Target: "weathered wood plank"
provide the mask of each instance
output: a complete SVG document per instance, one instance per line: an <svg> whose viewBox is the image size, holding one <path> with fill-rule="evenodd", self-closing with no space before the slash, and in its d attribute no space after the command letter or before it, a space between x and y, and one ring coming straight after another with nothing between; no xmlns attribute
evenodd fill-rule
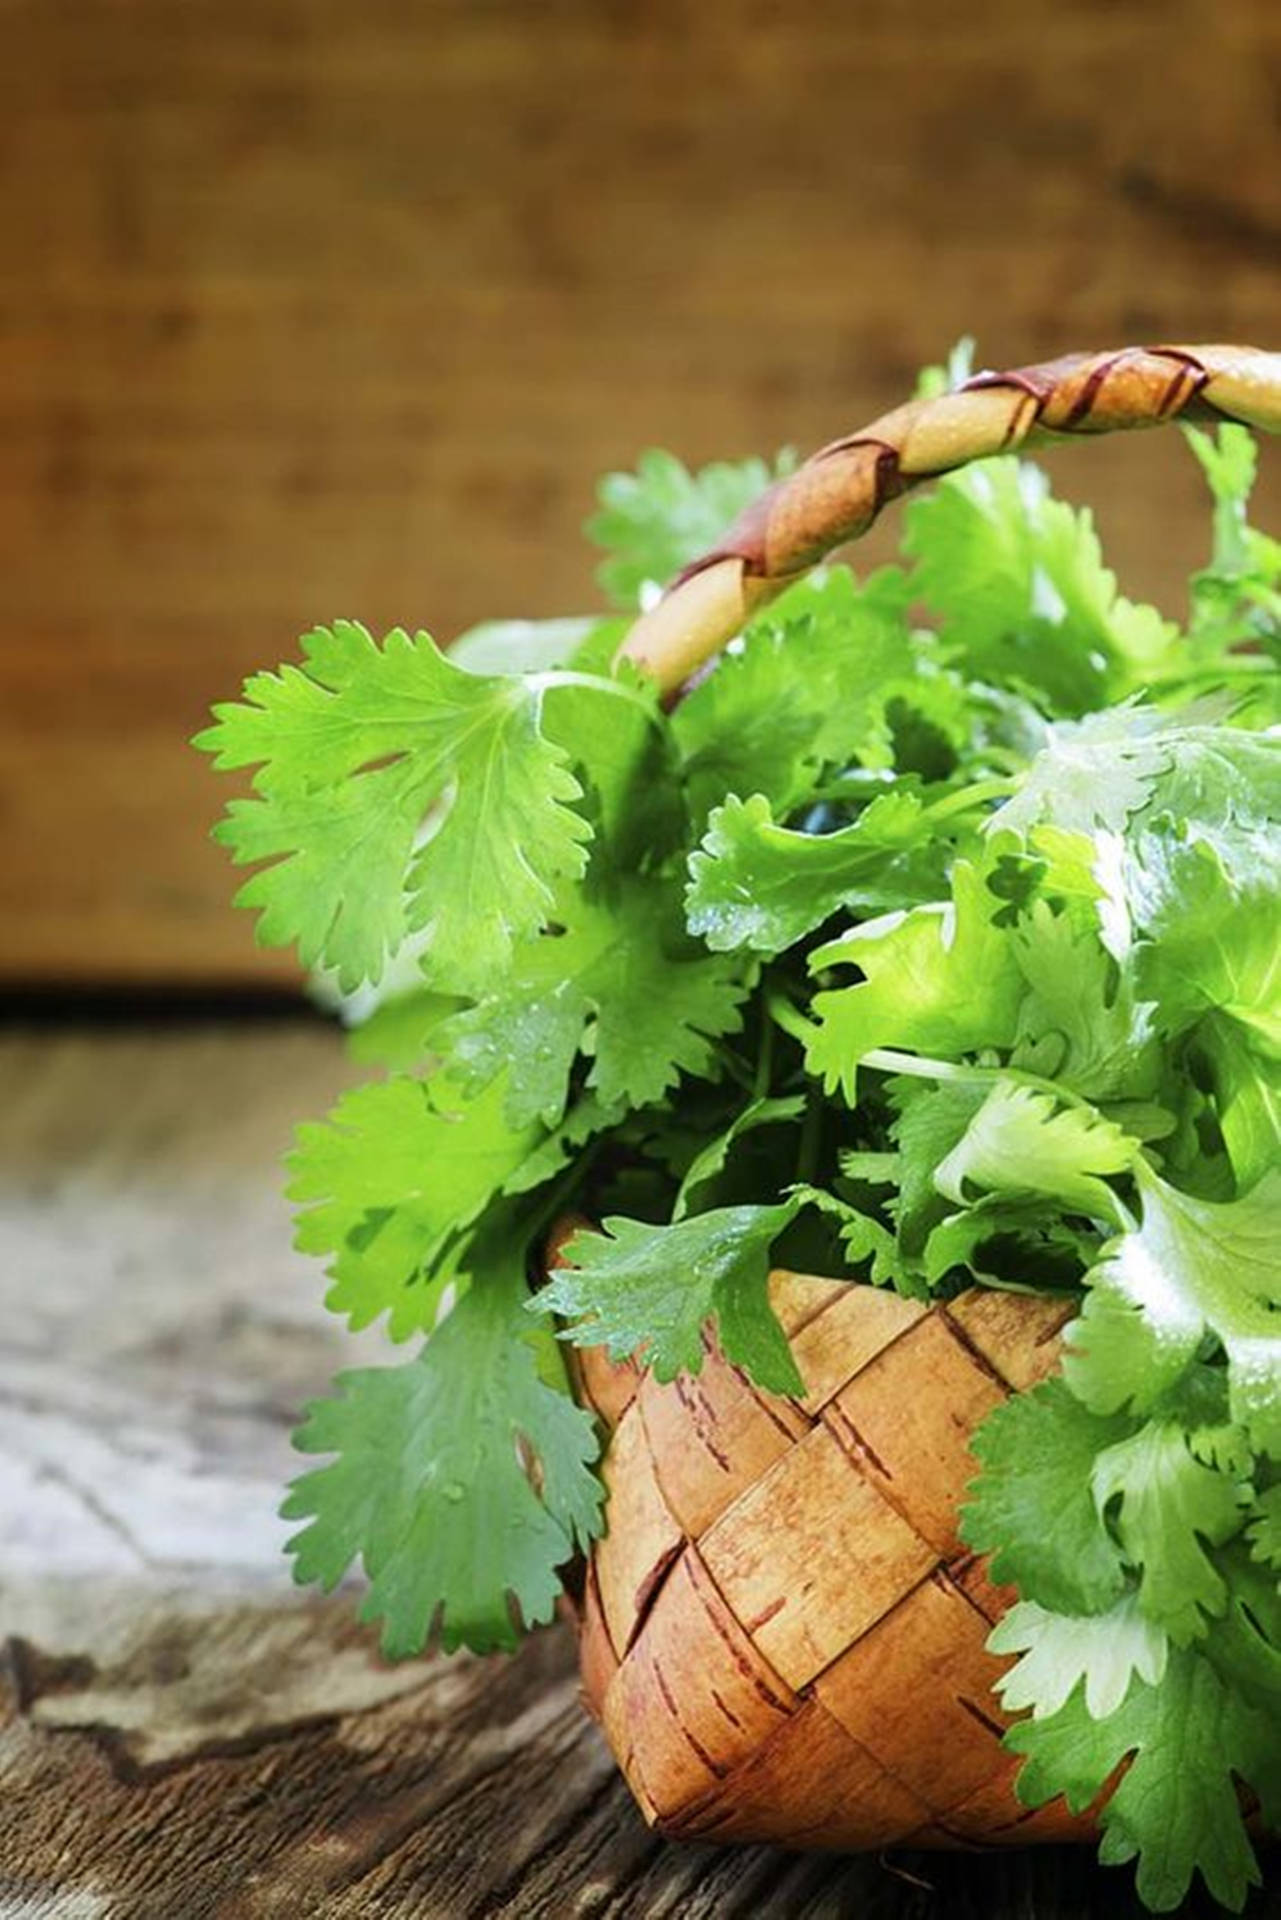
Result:
<svg viewBox="0 0 1281 1920"><path fill-rule="evenodd" d="M355 1619L354 1595L301 1596L288 1585L275 1506L290 1464L287 1431L296 1408L359 1349L375 1357L382 1343L325 1324L316 1269L293 1254L274 1165L298 1116L320 1113L349 1073L332 1030L303 1023L184 1030L0 1033L0 1527L0 1920L556 1920L578 1915L710 1920L858 1916L876 1920L1137 1920L1123 1877L1101 1874L1083 1854L845 1859L670 1846L647 1833L579 1701L572 1640L564 1628L535 1636L515 1660L427 1659L389 1667Z"/></svg>
<svg viewBox="0 0 1281 1920"><path fill-rule="evenodd" d="M577 611L591 596L591 560L577 533L596 474L659 442L696 460L824 440L903 397L918 365L970 330L991 363L1144 337L1275 339L1281 275L1276 119L1281 11L1269 0L1158 7L1146 0L1036 8L995 0L977 17L943 0L896 6L602 0L365 0L4 0L0 84L0 554L8 616L0 666L0 970L13 975L258 978L284 970L228 911L230 873L204 836L221 798L184 739L249 670L289 655L299 630L339 614L430 627L445 639L483 614ZM1176 444L1079 451L1060 466L1066 486L1095 500L1128 589L1174 602L1207 537L1196 483ZM1281 512L1281 472L1272 461L1264 500Z"/></svg>

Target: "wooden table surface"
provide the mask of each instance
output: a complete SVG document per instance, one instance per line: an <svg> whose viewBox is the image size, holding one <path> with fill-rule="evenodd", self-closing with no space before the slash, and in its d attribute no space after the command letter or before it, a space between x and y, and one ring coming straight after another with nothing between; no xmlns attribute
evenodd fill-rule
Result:
<svg viewBox="0 0 1281 1920"><path fill-rule="evenodd" d="M5 1336L0 1366L0 1747L0 1920L303 1920L303 1916L468 1920L473 1916L859 1916L861 1920L1122 1920L1137 1914L1125 1873L1102 1874L1081 1852L844 1858L673 1846L647 1833L577 1697L573 1647L563 1628L536 1635L516 1659L429 1658L389 1667L354 1620L351 1593L324 1599L290 1587L274 1507L291 1466L288 1432L298 1406L356 1353L377 1358L379 1340L326 1325L318 1270L292 1253L276 1167L295 1118L319 1115L350 1074L334 1032L302 1019L183 1024L153 1019L143 1024L11 1026L0 1033L0 1273ZM1250 1914L1281 1911L1259 1897Z"/></svg>

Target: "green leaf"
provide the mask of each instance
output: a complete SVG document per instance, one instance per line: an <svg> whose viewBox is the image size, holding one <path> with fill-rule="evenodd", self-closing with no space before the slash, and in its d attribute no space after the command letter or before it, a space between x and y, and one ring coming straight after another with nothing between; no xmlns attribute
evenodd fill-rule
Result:
<svg viewBox="0 0 1281 1920"><path fill-rule="evenodd" d="M1199 1200L1168 1185L1139 1161L1135 1169L1142 1200L1142 1224L1112 1241L1092 1273L1082 1316L1067 1329L1064 1373L1073 1390L1096 1412L1150 1412L1192 1363L1207 1332L1217 1337L1227 1355L1230 1419L1250 1433L1256 1447L1281 1457L1281 1251L1277 1231L1281 1171L1275 1171L1242 1198L1223 1204Z"/></svg>
<svg viewBox="0 0 1281 1920"><path fill-rule="evenodd" d="M971 676L995 684L1031 688L1061 713L1080 713L1139 683L1172 653L1176 631L1154 609L1130 603L1117 595L1115 578L1104 565L1091 515L1054 500L1041 470L1011 457L985 461L949 476L907 508L904 548L916 560L915 589L942 616L944 641Z"/></svg>
<svg viewBox="0 0 1281 1920"><path fill-rule="evenodd" d="M686 939L676 906L659 883L634 880L619 884L610 897L596 900L580 896L568 903L560 927L519 951L510 980L500 991L453 1018L439 1035L454 1070L471 1091L488 1086L502 1073L508 1074L506 1112L509 1125L519 1128L538 1118L553 1126L565 1109L572 1066L581 1048L593 1055L587 1084L605 1107L641 1106L661 1099L684 1072L710 1077L714 1073L715 1041L739 1027L739 1008L749 988L740 962L708 955Z"/></svg>
<svg viewBox="0 0 1281 1920"><path fill-rule="evenodd" d="M544 1137L537 1127L510 1130L502 1117L506 1089L500 1081L471 1101L449 1080L396 1077L350 1090L342 1096L325 1123L299 1126L296 1147L289 1157L288 1196L300 1206L295 1243L302 1252L334 1256L326 1304L358 1330L386 1311L392 1338L399 1339L432 1326L443 1285L453 1272L437 1264L449 1240L471 1223Z"/></svg>
<svg viewBox="0 0 1281 1920"><path fill-rule="evenodd" d="M608 554L598 569L598 580L617 606L635 609L645 584L665 584L680 568L714 546L736 516L758 496L787 463L782 455L774 471L762 460L751 459L736 463L718 462L691 473L673 454L656 449L641 454L635 473L616 472L605 475L598 487L599 511L585 524L588 537Z"/></svg>
<svg viewBox="0 0 1281 1920"><path fill-rule="evenodd" d="M585 791L579 808L593 833L592 882L604 872L654 871L686 846L687 822L675 742L653 681L625 662L608 678L586 674L550 675L542 713L545 735L565 753Z"/></svg>
<svg viewBox="0 0 1281 1920"><path fill-rule="evenodd" d="M1088 1807L1124 1760L1132 1761L1103 1810L1100 1860L1117 1865L1138 1856L1137 1892L1151 1911L1170 1912L1182 1901L1198 1868L1213 1896L1237 1912L1260 1877L1238 1804L1234 1773L1259 1786L1275 1768L1275 1733L1267 1720L1223 1684L1208 1661L1193 1651L1173 1651L1159 1686L1134 1681L1122 1705L1104 1719L1092 1719L1080 1690L1053 1716L1021 1722L1006 1735L1006 1745L1028 1757L1017 1781L1019 1799L1034 1807L1062 1793L1075 1813Z"/></svg>
<svg viewBox="0 0 1281 1920"><path fill-rule="evenodd" d="M571 1323L566 1336L579 1346L604 1345L615 1361L635 1354L662 1381L702 1370L704 1326L714 1319L722 1352L765 1390L802 1395L805 1388L781 1328L768 1302L769 1249L804 1203L798 1196L775 1205L722 1208L657 1227L618 1216L605 1220L603 1234L580 1232L563 1252L568 1264L557 1269L532 1306L535 1312L558 1314Z"/></svg>
<svg viewBox="0 0 1281 1920"><path fill-rule="evenodd" d="M597 616L528 620L524 619L488 620L468 629L449 646L450 663L477 675L537 673L576 665L585 650L604 643L615 649L625 636L627 623L615 620L603 621Z"/></svg>
<svg viewBox="0 0 1281 1920"><path fill-rule="evenodd" d="M672 731L681 754L692 820L701 825L711 809L731 794L760 792L782 812L790 812L815 786L820 764L815 753L819 698L810 679L800 672L799 649L791 646L785 625L753 625L738 648L728 651L682 699L671 715Z"/></svg>
<svg viewBox="0 0 1281 1920"><path fill-rule="evenodd" d="M934 1184L945 1197L962 1204L968 1199L967 1187L1013 1194L1042 1194L1056 1197L1065 1208L1107 1221L1119 1218L1116 1199L1102 1178L1127 1171L1138 1150L1136 1141L1094 1110L1058 1105L1052 1095L1007 1079L997 1080L962 1137L937 1167Z"/></svg>
<svg viewBox="0 0 1281 1920"><path fill-rule="evenodd" d="M782 952L843 907L869 913L911 906L935 898L945 877L942 844L932 840L932 823L913 794L897 792L877 796L848 827L829 833L802 833L774 823L767 798L759 793L744 801L733 796L711 814L700 848L690 855L686 906L689 929L717 952L745 947L768 955Z"/></svg>
<svg viewBox="0 0 1281 1920"><path fill-rule="evenodd" d="M859 584L845 566L821 569L787 591L682 699L672 715L672 729L683 756L695 824L729 795L763 794L782 817L813 793L823 767L858 760L866 767L888 768L893 756L887 705L894 696L915 690L920 646L909 631L904 576L888 568Z"/></svg>
<svg viewBox="0 0 1281 1920"><path fill-rule="evenodd" d="M1216 1566L1225 1581L1228 1593L1227 1607L1210 1623L1204 1644L1204 1652L1226 1684L1248 1703L1266 1712L1274 1728L1281 1728L1281 1583L1252 1556L1246 1541L1238 1538L1214 1555ZM1272 1798L1276 1815L1281 1815L1281 1775L1276 1775Z"/></svg>
<svg viewBox="0 0 1281 1920"><path fill-rule="evenodd" d="M855 1103L857 1066L871 1050L889 1046L952 1058L978 1047L1008 1045L1014 1036L1023 984L1008 931L993 924L998 900L986 887L984 873L970 861L958 860L953 873L953 900L866 923L810 956L812 971L853 962L866 975L862 984L816 994L812 1006L818 1027L807 1048L807 1066L831 1091L841 1085L850 1104Z"/></svg>
<svg viewBox="0 0 1281 1920"><path fill-rule="evenodd" d="M1042 823L1089 836L1099 827L1119 834L1166 813L1177 821L1197 820L1204 829L1233 821L1245 826L1265 825L1278 811L1281 745L1258 734L1211 723L1223 715L1223 701L1207 700L1174 715L1157 708L1128 704L1051 726L1048 743L1028 767L1021 789L989 818L988 832L1027 831Z"/></svg>
<svg viewBox="0 0 1281 1920"><path fill-rule="evenodd" d="M354 1560L361 1559L371 1584L361 1617L383 1620L383 1649L392 1658L418 1653L437 1625L446 1652L465 1644L478 1652L515 1647L514 1602L525 1627L551 1620L560 1588L559 1569L601 1531L601 1486L590 1469L599 1449L591 1418L541 1378L523 1311L522 1246L502 1265L473 1275L473 1284L416 1358L403 1365L342 1374L335 1398L312 1403L295 1439L301 1451L338 1456L295 1482L282 1512L309 1523L289 1541L297 1579L332 1588ZM538 1463L537 1491L517 1452L520 1444Z"/></svg>
<svg viewBox="0 0 1281 1920"><path fill-rule="evenodd" d="M540 1140L503 1183L502 1192L504 1196L517 1196L529 1193L561 1174L582 1148L588 1148L583 1165L590 1165L595 1153L590 1144L603 1134L618 1129L623 1121L621 1110L604 1106L595 1095L589 1093L574 1103L558 1126Z"/></svg>
<svg viewBox="0 0 1281 1920"><path fill-rule="evenodd" d="M920 1270L931 1287L938 1285L955 1267L967 1268L979 1280L1028 1292L1046 1292L1067 1281L1074 1282L1098 1250L1090 1227L1064 1221L1057 1204L1036 1197L987 1194L961 1211L945 1215L931 1227L919 1255ZM1011 1276L1012 1271L1020 1275L1017 1284Z"/></svg>
<svg viewBox="0 0 1281 1920"><path fill-rule="evenodd" d="M673 1209L673 1221L680 1221L689 1211L693 1196L721 1173L736 1142L756 1130L798 1120L805 1111L806 1103L804 1094L786 1097L754 1099L736 1115L727 1128L697 1152L684 1174Z"/></svg>
<svg viewBox="0 0 1281 1920"><path fill-rule="evenodd" d="M571 805L582 793L563 752L540 731L540 689L522 680L476 676L449 664L426 635L389 634L381 647L355 622L340 622L304 636L305 665L257 675L246 682L244 702L215 708L217 723L197 739L223 769L258 765L254 798L232 802L217 834L239 863L273 862L240 889L239 903L261 909L259 936L270 945L296 942L304 966L331 966L344 990L379 978L390 956L416 928L429 930L424 962L435 985L463 990L483 985L505 968L515 940L538 930L551 906L556 880L583 873L588 826Z"/></svg>
<svg viewBox="0 0 1281 1920"><path fill-rule="evenodd" d="M1281 633L1281 543L1249 526L1246 512L1257 469L1257 445L1251 432L1237 423L1223 423L1215 436L1194 428L1184 428L1185 435L1204 472L1214 500L1214 536L1211 562L1194 577L1191 584L1191 636L1198 658L1221 653L1244 642L1261 641L1275 649Z"/></svg>
<svg viewBox="0 0 1281 1920"><path fill-rule="evenodd" d="M1267 1566L1281 1573L1281 1482L1256 1495L1253 1512L1246 1528L1253 1556Z"/></svg>
<svg viewBox="0 0 1281 1920"><path fill-rule="evenodd" d="M378 1004L365 1020L352 1028L347 1044L351 1058L361 1064L387 1067L392 1070L407 1072L439 1058L433 1047L441 1027L464 1003L460 998L423 989L399 994Z"/></svg>
<svg viewBox="0 0 1281 1920"><path fill-rule="evenodd" d="M1143 937L1134 954L1138 989L1156 1003L1156 1017L1164 1033L1175 1035L1206 1013L1220 1011L1241 1027L1249 1041L1281 1053L1281 841L1275 828L1233 833L1230 861L1215 841L1186 826L1177 834L1144 834L1131 873L1132 912Z"/></svg>
<svg viewBox="0 0 1281 1920"><path fill-rule="evenodd" d="M899 1250L908 1257L920 1256L931 1230L948 1210L935 1182L936 1169L961 1138L986 1097L986 1086L972 1081L943 1081L936 1084L903 1077L890 1082L890 1094L897 1113L891 1129L898 1148L898 1193L888 1202L895 1219Z"/></svg>
<svg viewBox="0 0 1281 1920"><path fill-rule="evenodd" d="M1093 917L1070 911L1055 913L1045 899L1037 899L1020 920L1014 935L1017 963L1031 990L1020 1007L1015 1065L1022 1064L1019 1048L1035 1049L1042 1072L1048 1072L1082 1096L1095 1101L1146 1098L1156 1090L1161 1054L1153 1022L1154 1004L1137 997L1132 966L1119 967L1102 943ZM1052 1040L1054 1059L1046 1050Z"/></svg>
<svg viewBox="0 0 1281 1920"><path fill-rule="evenodd" d="M1166 1634L1140 1611L1134 1593L1125 1593L1108 1611L1092 1615L1074 1616L1051 1612L1029 1601L1014 1605L993 1630L986 1644L990 1653L1023 1655L995 1685L1007 1713L1030 1708L1037 1719L1057 1713L1081 1682L1088 1714L1096 1720L1108 1717L1122 1704L1134 1674L1153 1687L1162 1681L1169 1649Z"/></svg>
<svg viewBox="0 0 1281 1920"><path fill-rule="evenodd" d="M892 1284L907 1295L915 1291L907 1282L894 1237L877 1219L850 1207L843 1207L839 1234L847 1265L854 1271L866 1266L865 1281L876 1286Z"/></svg>
<svg viewBox="0 0 1281 1920"><path fill-rule="evenodd" d="M1215 1013L1203 1020L1196 1029L1195 1045L1207 1064L1213 1082L1219 1127L1233 1168L1238 1192L1248 1191L1271 1168L1281 1164L1281 1064L1252 1041L1246 1030L1228 1015Z"/></svg>
<svg viewBox="0 0 1281 1920"><path fill-rule="evenodd" d="M1228 1540L1243 1525L1242 1489L1233 1478L1198 1461L1189 1450L1183 1428L1171 1422L1154 1421L1099 1454L1090 1477L1099 1512L1104 1515L1116 1502L1113 1524L1130 1563L1140 1570L1138 1601L1143 1614L1165 1629L1176 1646L1186 1644L1205 1632L1205 1616L1223 1613L1227 1599L1226 1587L1205 1549Z"/></svg>
<svg viewBox="0 0 1281 1920"><path fill-rule="evenodd" d="M1022 1597L1060 1614L1099 1614L1114 1605L1126 1587L1122 1556L1097 1511L1089 1485L1097 1453L1129 1436L1135 1424L1120 1415L1105 1420L1087 1411L1057 1377L1013 1396L986 1416L971 1445L983 1470L962 1513L961 1536L973 1550L992 1553L991 1578L1016 1584Z"/></svg>

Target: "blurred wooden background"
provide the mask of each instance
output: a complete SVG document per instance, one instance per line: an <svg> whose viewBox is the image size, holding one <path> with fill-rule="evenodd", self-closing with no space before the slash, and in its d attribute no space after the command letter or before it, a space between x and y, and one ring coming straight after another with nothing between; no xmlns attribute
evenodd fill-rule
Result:
<svg viewBox="0 0 1281 1920"><path fill-rule="evenodd" d="M660 442L695 460L826 439L907 393L917 365L972 330L987 364L1139 338L1281 340L1281 10L1273 0L992 0L984 7L886 0L405 0L0 0L0 618L0 972L16 980L231 983L291 977L230 910L231 873L205 836L223 795L184 740L248 670L290 655L297 631L339 613L453 634L483 614L573 612L591 604L592 558L578 537L596 473ZM1207 529L1190 463L1171 437L1058 458L1060 485L1093 498L1126 585L1178 609L1182 574L1203 555ZM1281 449L1270 459L1265 504L1281 519Z"/></svg>

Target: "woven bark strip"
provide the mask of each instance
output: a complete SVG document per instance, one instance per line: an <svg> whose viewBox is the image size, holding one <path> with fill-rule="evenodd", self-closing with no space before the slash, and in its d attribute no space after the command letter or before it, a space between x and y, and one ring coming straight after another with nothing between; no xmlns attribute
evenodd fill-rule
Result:
<svg viewBox="0 0 1281 1920"><path fill-rule="evenodd" d="M874 1288L776 1272L770 1294L810 1389L802 1403L761 1393L709 1343L701 1374L663 1385L586 1351L578 1382L611 1431L605 1462L609 1524L589 1567L582 1621L583 1686L648 1821L673 1835L846 1848L900 1844L950 1846L1084 1837L1092 1825L1057 1803L1031 1814L1012 1795L1016 1764L1000 1745L1005 1720L991 1687L1006 1664L985 1651L989 1630L1014 1596L995 1587L956 1535L956 1509L977 1468L967 1441L993 1405L1053 1371L1071 1302L977 1291L931 1310Z"/></svg>
<svg viewBox="0 0 1281 1920"><path fill-rule="evenodd" d="M1236 420L1266 431L1281 431L1281 354L1234 346L1128 348L1073 356L1013 371L978 373L958 390L902 405L856 434L832 442L759 497L738 519L715 548L687 567L660 602L632 627L621 653L644 666L666 691L672 691L725 644L755 612L836 547L861 535L889 502L911 487L978 459L1061 438L1153 426L1175 418L1203 421Z"/></svg>

